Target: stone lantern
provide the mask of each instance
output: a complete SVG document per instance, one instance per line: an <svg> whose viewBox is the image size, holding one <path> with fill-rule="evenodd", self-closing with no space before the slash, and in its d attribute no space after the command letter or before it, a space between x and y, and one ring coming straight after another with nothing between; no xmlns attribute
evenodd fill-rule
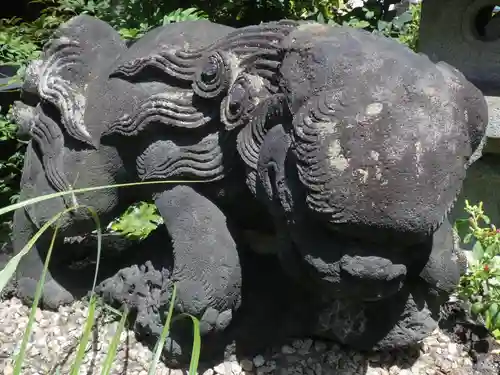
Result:
<svg viewBox="0 0 500 375"><path fill-rule="evenodd" d="M456 67L483 92L488 103L489 113L489 122L487 132L488 139L483 150L483 156L470 168L463 189L462 197L455 206L454 218L467 216L463 210L465 197L473 204L483 201L486 212L494 224L500 227L500 0L423 0L420 29L419 51L429 56L433 62L444 61Z"/></svg>
<svg viewBox="0 0 500 375"><path fill-rule="evenodd" d="M484 0L424 0L422 4L422 10L419 47L420 51L428 55L433 61L442 60L451 64L460 70L475 84L487 94L498 94L500 90L500 13L495 5L500 5L500 1Z"/></svg>

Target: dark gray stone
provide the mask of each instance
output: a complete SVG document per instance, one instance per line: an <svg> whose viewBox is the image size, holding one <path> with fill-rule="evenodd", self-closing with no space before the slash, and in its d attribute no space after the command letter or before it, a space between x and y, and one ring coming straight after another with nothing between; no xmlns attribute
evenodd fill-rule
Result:
<svg viewBox="0 0 500 375"><path fill-rule="evenodd" d="M22 178L22 199L67 189L136 181L160 180L173 183L120 190L110 189L53 199L15 212L13 251L17 254L37 230L58 212L77 203L94 207L105 224L134 201L153 199L165 223L160 241L146 254L139 253L128 265L115 264L114 273L99 284L98 291L109 303L128 306L133 312L135 330L144 337L159 337L168 311L173 285L177 285L176 313L188 313L200 319L204 340L230 330L245 300L245 272L257 272L258 268L245 269L243 248L270 248L287 274L282 294L293 294L300 323L286 320L294 333L313 333L362 349L385 349L413 345L436 327L436 311L458 282L460 266L447 216L460 192L471 157L483 142L488 115L484 95L457 70L445 63L436 64L395 41L355 29L284 20L236 29L202 20L159 26L128 47L109 25L87 16L78 16L59 29L40 60L31 64L22 89L37 98L36 103L17 103L15 112L24 132L31 137ZM75 294L56 275L75 255L68 244L57 253L43 293L43 305L50 309L73 300ZM29 303L42 270L48 237L44 237L22 261L17 273L17 293ZM191 342L190 322L178 321L165 348L171 361L182 361ZM61 230L63 236L72 237L92 231L91 215L82 210L65 216ZM255 244L248 244L249 233L257 233ZM114 270L110 261L105 270Z"/></svg>

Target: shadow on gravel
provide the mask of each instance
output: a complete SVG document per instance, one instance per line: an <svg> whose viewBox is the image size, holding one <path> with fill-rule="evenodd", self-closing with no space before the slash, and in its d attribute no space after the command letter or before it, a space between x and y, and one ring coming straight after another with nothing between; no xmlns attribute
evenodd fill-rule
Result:
<svg viewBox="0 0 500 375"><path fill-rule="evenodd" d="M495 351L498 353L500 346L488 331L485 325L472 317L465 303L457 300L449 302L442 307L441 319L439 324L441 329L448 334L453 341L464 346L471 358L475 369L478 373L486 375L496 375L500 374L500 355L492 353Z"/></svg>
<svg viewBox="0 0 500 375"><path fill-rule="evenodd" d="M281 353L282 346L290 343L292 339L310 337L312 319L311 315L315 303L309 293L284 275L276 256L257 254L242 246L240 253L243 271L243 303L235 315L231 324L223 334L203 336L199 373L223 362L246 358L251 359L260 354L267 359L274 357L275 372L281 368L289 368L296 362L311 361L316 363L325 362L325 352L317 352L313 350L300 354L300 349L290 355ZM114 275L121 269L150 261L154 264L168 266L168 251L165 239L169 236L163 228L159 228L140 244L118 237L109 237L104 240L98 283ZM79 298L86 296L91 287L95 271L96 245L95 239L86 238L78 244L60 245L59 251L66 251L70 248L76 260L63 269L51 270L55 279ZM410 368L421 352L418 347L378 354L382 358L405 358L397 365L401 368ZM336 345L336 355L326 359L329 363L322 363L323 373L333 371L351 356L356 356L354 352L330 342L328 346ZM365 356L358 355L356 373L366 373L369 353ZM191 337L191 324L187 320L176 322L174 329L179 323L179 330ZM152 350L156 342L145 337L137 337ZM104 338L95 337L91 350L97 350L97 341ZM131 314L130 327L135 317Z"/></svg>

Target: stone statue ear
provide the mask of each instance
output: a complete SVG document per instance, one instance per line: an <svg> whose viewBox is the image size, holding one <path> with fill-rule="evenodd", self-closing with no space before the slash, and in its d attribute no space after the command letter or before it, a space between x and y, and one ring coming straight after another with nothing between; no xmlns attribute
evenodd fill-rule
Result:
<svg viewBox="0 0 500 375"><path fill-rule="evenodd" d="M232 74L231 65L227 53L220 51L214 51L204 58L203 58L195 73L194 79L192 87L197 96L207 99L219 98L227 93L231 83Z"/></svg>

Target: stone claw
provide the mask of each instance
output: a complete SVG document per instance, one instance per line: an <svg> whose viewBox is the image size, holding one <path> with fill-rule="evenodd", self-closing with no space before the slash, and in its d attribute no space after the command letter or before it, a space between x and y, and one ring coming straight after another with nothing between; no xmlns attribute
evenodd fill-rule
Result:
<svg viewBox="0 0 500 375"><path fill-rule="evenodd" d="M55 310L60 306L69 304L74 301L73 295L54 280L52 279L45 282L44 285L42 294L39 305L46 309ZM27 277L22 277L17 280L17 296L26 304L31 304L33 303L36 292L38 281Z"/></svg>

